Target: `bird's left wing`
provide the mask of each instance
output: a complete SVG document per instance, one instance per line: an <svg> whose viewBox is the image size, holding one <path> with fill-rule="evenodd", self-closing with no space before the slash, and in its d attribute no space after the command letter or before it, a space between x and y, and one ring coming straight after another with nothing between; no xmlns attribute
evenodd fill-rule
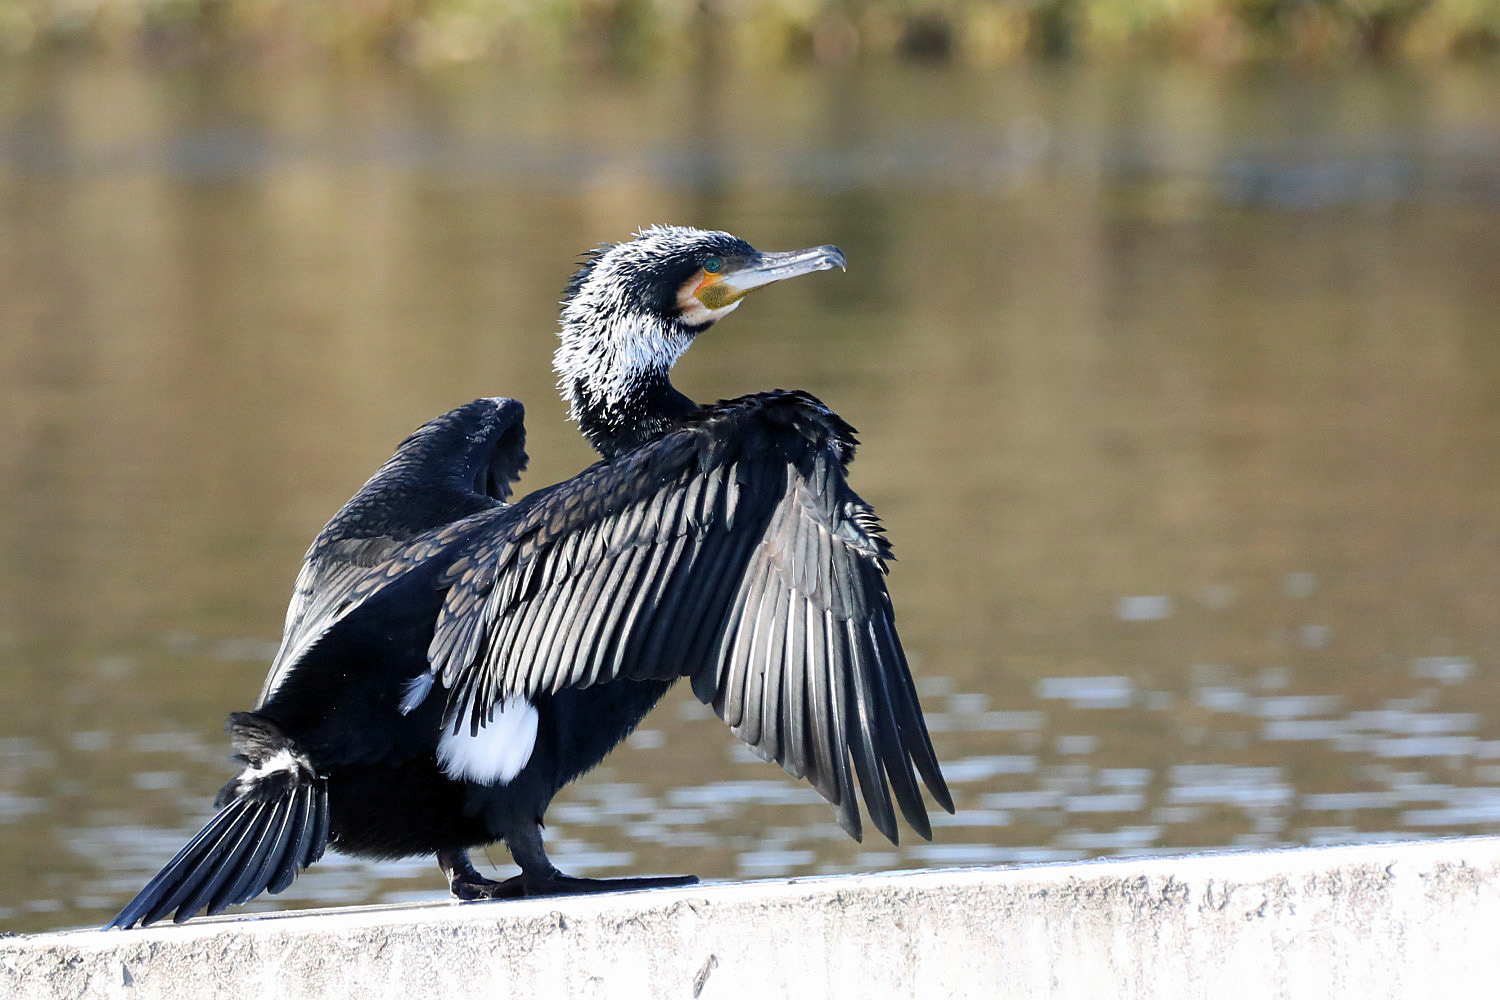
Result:
<svg viewBox="0 0 1500 1000"><path fill-rule="evenodd" d="M510 496L512 484L526 467L523 405L512 398L480 398L428 421L406 438L395 452L321 530L304 557L287 611L282 642L256 705L262 706L316 641L374 589L369 578L374 567L381 566L418 536L496 506Z"/></svg>
<svg viewBox="0 0 1500 1000"><path fill-rule="evenodd" d="M855 446L848 426L805 393L768 393L715 405L704 419L527 499L457 545L439 584L449 588L429 652L431 674L413 685L412 707L435 683L447 691L447 726L477 733L503 701L610 681L691 676L693 688L758 754L808 781L837 807L841 824L856 838L861 832L853 778L857 776L872 822L894 842L897 835L890 793L914 830L931 835L913 765L943 808L953 807L932 749L899 640L883 575L889 551L873 512L845 483L844 468Z"/></svg>

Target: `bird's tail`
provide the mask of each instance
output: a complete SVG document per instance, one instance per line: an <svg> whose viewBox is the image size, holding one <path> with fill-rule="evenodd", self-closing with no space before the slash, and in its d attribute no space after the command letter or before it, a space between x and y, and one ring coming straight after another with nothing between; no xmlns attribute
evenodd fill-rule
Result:
<svg viewBox="0 0 1500 1000"><path fill-rule="evenodd" d="M107 928L126 928L153 923L175 910L174 921L180 923L202 910L213 916L228 906L246 902L263 891L280 892L290 884L298 872L322 855L330 832L327 782L275 724L254 713L237 713L230 718L229 730L246 770L225 785L215 803L221 810L137 895L110 923Z"/></svg>

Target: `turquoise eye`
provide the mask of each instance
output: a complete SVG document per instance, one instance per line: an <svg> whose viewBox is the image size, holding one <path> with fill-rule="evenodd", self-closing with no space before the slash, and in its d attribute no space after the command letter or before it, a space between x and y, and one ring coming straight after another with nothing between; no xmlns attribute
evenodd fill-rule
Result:
<svg viewBox="0 0 1500 1000"><path fill-rule="evenodd" d="M715 256L709 256L703 262L702 269L709 274L717 274L723 269L724 263L721 257Z"/></svg>

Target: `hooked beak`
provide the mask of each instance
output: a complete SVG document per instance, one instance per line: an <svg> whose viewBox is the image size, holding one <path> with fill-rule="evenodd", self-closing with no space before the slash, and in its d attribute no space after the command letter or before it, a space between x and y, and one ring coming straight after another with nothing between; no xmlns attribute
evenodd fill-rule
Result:
<svg viewBox="0 0 1500 1000"><path fill-rule="evenodd" d="M784 252L758 253L731 263L729 269L719 275L708 275L696 291L697 296L708 309L721 309L734 303L756 288L801 275L835 268L846 269L846 258L838 246L826 245L807 249Z"/></svg>

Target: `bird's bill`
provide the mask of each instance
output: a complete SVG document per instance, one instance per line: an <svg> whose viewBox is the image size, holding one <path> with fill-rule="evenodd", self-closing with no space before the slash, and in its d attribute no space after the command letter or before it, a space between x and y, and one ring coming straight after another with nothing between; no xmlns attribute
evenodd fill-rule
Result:
<svg viewBox="0 0 1500 1000"><path fill-rule="evenodd" d="M721 274L705 274L695 293L704 306L712 310L721 309L734 303L754 289L800 275L836 268L846 268L846 258L838 246L826 245L797 251L760 253L735 261Z"/></svg>

